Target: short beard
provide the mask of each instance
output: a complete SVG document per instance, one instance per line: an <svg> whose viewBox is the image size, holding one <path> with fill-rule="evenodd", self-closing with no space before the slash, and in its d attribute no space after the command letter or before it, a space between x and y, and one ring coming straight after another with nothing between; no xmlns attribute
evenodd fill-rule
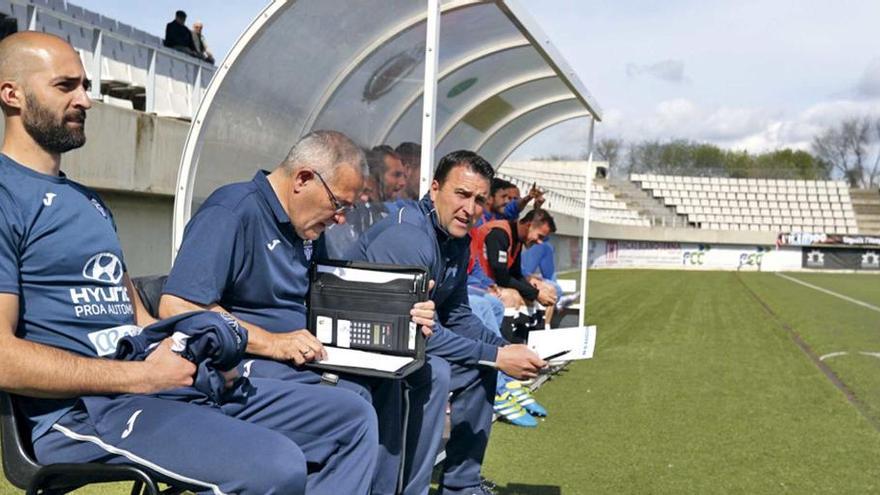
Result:
<svg viewBox="0 0 880 495"><path fill-rule="evenodd" d="M26 91L25 95L27 107L27 111L22 113L22 122L26 131L37 144L45 150L51 153L61 154L80 147L84 145L86 141L84 126L86 116L85 111L78 109L70 111L64 114L59 122L49 109L42 105L32 93ZM83 126L78 128L67 128L66 123L72 121L81 121Z"/></svg>

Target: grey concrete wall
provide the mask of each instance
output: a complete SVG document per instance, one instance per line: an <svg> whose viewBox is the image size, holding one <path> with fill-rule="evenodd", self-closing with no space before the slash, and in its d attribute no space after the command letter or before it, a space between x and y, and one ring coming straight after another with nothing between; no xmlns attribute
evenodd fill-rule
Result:
<svg viewBox="0 0 880 495"><path fill-rule="evenodd" d="M599 239L633 240L721 244L750 245L774 245L776 240L776 234L771 232L733 231L720 231L697 229L665 228L655 227L637 227L590 222L590 239Z"/></svg>
<svg viewBox="0 0 880 495"><path fill-rule="evenodd" d="M161 195L173 196L181 154L189 126L186 122L156 116L97 103L88 115L86 131L88 140L85 146L66 155L63 167L69 176L92 187L108 190L128 191Z"/></svg>
<svg viewBox="0 0 880 495"><path fill-rule="evenodd" d="M156 274L167 274L171 264L172 215L173 205L173 198L167 196L136 194L115 191L99 190L99 194L108 205L113 213L123 250L125 261L130 275L137 276Z"/></svg>
<svg viewBox="0 0 880 495"><path fill-rule="evenodd" d="M562 235L556 234L551 237L550 241L554 248L556 268L557 272L561 272L575 269L580 270L582 247L581 236L576 236Z"/></svg>
<svg viewBox="0 0 880 495"><path fill-rule="evenodd" d="M96 102L89 112L86 126L87 142L84 147L66 154L61 168L73 179L95 188L173 196L180 158L189 127L189 123L116 107ZM0 121L0 135L3 131L3 125Z"/></svg>

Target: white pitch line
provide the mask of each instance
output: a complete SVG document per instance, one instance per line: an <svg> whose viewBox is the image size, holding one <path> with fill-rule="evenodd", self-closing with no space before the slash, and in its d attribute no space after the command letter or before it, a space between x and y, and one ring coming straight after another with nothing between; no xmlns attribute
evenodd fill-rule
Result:
<svg viewBox="0 0 880 495"><path fill-rule="evenodd" d="M832 352L819 357L819 361L823 361L829 358L846 355L849 353L845 351L840 351L838 352Z"/></svg>
<svg viewBox="0 0 880 495"><path fill-rule="evenodd" d="M866 308L876 312L880 313L880 307L840 294L832 291L783 274L776 271L777 276L807 287L827 294L852 303Z"/></svg>

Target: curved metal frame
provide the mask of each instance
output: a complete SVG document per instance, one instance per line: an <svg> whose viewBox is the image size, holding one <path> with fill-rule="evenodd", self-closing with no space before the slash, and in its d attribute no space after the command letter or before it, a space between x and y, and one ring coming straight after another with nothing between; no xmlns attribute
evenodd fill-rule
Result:
<svg viewBox="0 0 880 495"><path fill-rule="evenodd" d="M520 0L497 0L496 3L502 10L539 52L551 67L560 73L568 76L562 80L583 104L596 121L602 121L602 111L599 105L577 77L575 71L570 67L551 41L522 5Z"/></svg>
<svg viewBox="0 0 880 495"><path fill-rule="evenodd" d="M486 100L499 95L505 92L533 82L546 79L557 78L555 73L540 72L542 73L535 73L500 84L488 90L477 98L473 104L467 107L463 107L455 114L450 117L449 122L437 135L435 141L437 143L442 142L451 131L460 123L462 119Z"/></svg>
<svg viewBox="0 0 880 495"><path fill-rule="evenodd" d="M569 113L550 119L532 128L531 132L524 134L495 159L491 160L492 157L483 156L483 151L479 148L475 150L491 163L501 163L504 161L524 143L537 134L548 128L566 121L586 117L590 117L591 113L587 110Z"/></svg>
<svg viewBox="0 0 880 495"><path fill-rule="evenodd" d="M455 72L475 62L495 54L512 49L528 46L529 45L521 40L516 40L516 42L477 51L469 54L439 73L437 80L438 83L450 76ZM379 134L380 138L377 142L384 143L392 130L419 100L425 94L423 89L414 93L404 104L399 106L396 112L390 114L398 116L389 122ZM558 76L554 72L553 76Z"/></svg>
<svg viewBox="0 0 880 495"><path fill-rule="evenodd" d="M311 129L326 106L340 88L352 75L357 73L359 67L385 44L399 36L408 30L427 20L428 16L426 12L410 18L402 22L393 28L388 30L386 35L378 38L364 48L360 52L343 70L339 72L334 80L327 88L318 101L305 121L303 129ZM461 0L441 6L441 14L483 3L476 0Z"/></svg>
<svg viewBox="0 0 880 495"><path fill-rule="evenodd" d="M178 173L173 211L172 230L172 263L176 256L178 248L181 242L184 228L191 215L192 196L194 184L193 178L197 171L198 166L196 158L201 153L201 145L198 141L207 112L215 96L232 65L248 46L251 39L257 36L266 25L266 21L271 18L278 11L287 5L288 0L274 0L271 4L267 5L245 30L235 43L216 71L198 108L185 141Z"/></svg>
<svg viewBox="0 0 880 495"><path fill-rule="evenodd" d="M566 94L544 99L521 109L517 112L513 113L503 120L498 122L494 126L484 133L482 139L471 149L480 150L502 130L519 119L530 113L551 105L571 100L578 100L570 94Z"/></svg>

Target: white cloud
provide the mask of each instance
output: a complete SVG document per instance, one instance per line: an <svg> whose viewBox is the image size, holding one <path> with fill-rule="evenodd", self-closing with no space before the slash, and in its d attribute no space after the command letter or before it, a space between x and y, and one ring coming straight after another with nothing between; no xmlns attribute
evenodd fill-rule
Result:
<svg viewBox="0 0 880 495"><path fill-rule="evenodd" d="M700 106L693 101L683 97L659 102L648 116L625 115L617 110L614 119L603 123L603 133L607 135L619 134L629 140L656 139L662 140L680 138L721 143L733 141L744 138L759 131L771 122L772 116L766 111L759 109L721 106L708 108Z"/></svg>
<svg viewBox="0 0 880 495"><path fill-rule="evenodd" d="M751 152L760 152L781 148L808 149L813 138L827 128L847 118L857 116L880 116L880 98L869 100L842 99L817 103L794 115L788 115L779 111L759 108L722 106L704 107L684 97L659 102L647 116L628 115L617 109L609 109L606 113L607 118L599 127L599 135L603 137L620 136L629 141L683 139L712 143L724 148L745 149Z"/></svg>
<svg viewBox="0 0 880 495"><path fill-rule="evenodd" d="M848 118L855 117L869 116L880 117L880 98L869 101L855 101L842 99L815 104L792 117L775 120L759 131L743 139L730 144L734 146L743 147L752 151L759 151L787 147L808 150L814 137L830 127Z"/></svg>

